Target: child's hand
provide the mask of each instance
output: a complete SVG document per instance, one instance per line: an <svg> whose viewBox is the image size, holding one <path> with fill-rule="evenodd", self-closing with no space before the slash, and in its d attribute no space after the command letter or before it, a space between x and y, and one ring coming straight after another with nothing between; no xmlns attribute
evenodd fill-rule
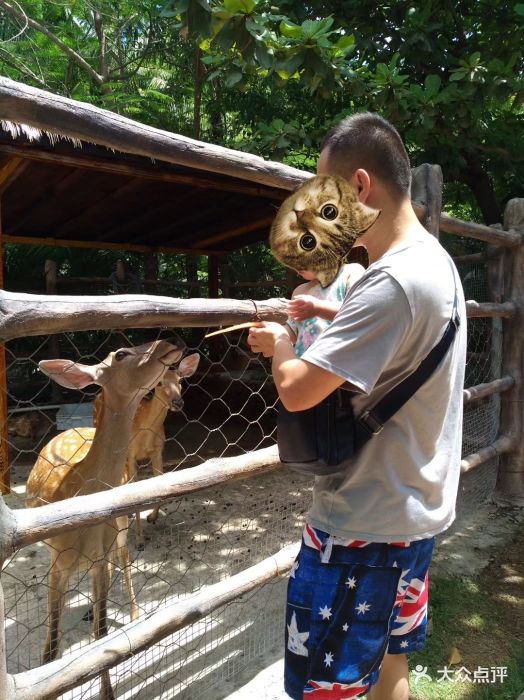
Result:
<svg viewBox="0 0 524 700"><path fill-rule="evenodd" d="M300 322L318 315L317 310L317 304L318 300L313 296L304 294L299 294L291 299L287 304L287 312L289 317L295 321Z"/></svg>

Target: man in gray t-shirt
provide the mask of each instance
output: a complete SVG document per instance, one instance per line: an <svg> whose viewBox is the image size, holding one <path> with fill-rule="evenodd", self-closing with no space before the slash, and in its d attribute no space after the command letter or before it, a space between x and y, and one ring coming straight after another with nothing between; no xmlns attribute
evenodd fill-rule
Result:
<svg viewBox="0 0 524 700"><path fill-rule="evenodd" d="M327 135L318 164L318 173L341 175L354 185L362 202L382 211L378 219L359 240L367 248L370 264L364 275L348 293L334 322L298 360L284 327L270 322L249 331L251 349L273 358L273 375L281 401L291 412L311 408L340 386L355 391L354 408L358 416L414 370L442 337L456 303L462 323L449 352L431 377L338 474L316 479L301 550L291 574L288 596L286 647L286 692L293 698L314 697L317 690L334 700L367 694L371 700L409 700L407 654L424 646L428 587L427 571L435 537L453 522L459 480L466 331L464 296L456 269L444 249L419 223L410 202L410 164L397 130L377 115L359 114L345 120Z"/></svg>

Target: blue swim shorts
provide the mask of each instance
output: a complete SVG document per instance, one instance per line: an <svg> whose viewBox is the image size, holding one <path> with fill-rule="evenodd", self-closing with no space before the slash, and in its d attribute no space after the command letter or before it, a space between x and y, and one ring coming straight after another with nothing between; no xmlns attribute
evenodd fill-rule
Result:
<svg viewBox="0 0 524 700"><path fill-rule="evenodd" d="M285 691L294 700L344 700L364 695L377 680L384 654L407 653L424 647L426 635L428 592L428 570L434 546L434 538L409 542L379 543L354 540L345 543L306 524L301 549L292 569L288 589L285 645Z"/></svg>

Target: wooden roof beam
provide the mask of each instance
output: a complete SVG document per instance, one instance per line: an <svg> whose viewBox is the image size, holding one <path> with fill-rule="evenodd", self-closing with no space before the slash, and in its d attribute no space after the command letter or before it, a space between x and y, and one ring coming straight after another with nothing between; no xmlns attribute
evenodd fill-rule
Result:
<svg viewBox="0 0 524 700"><path fill-rule="evenodd" d="M156 207L158 202L159 207L166 204L165 195L160 193L154 199L149 201L147 207L141 207L141 214L129 216L127 220L118 226L112 227L108 232L98 236L98 240L105 240L116 237L126 236L128 231L136 230L142 226L146 227L149 231L154 231L157 236L166 229L155 229L152 223L152 208ZM169 206L186 204L192 200L201 196L201 192L193 190L177 193L173 199L169 202ZM143 240L144 233L142 231L138 240ZM136 241L137 237L131 240L131 242Z"/></svg>
<svg viewBox="0 0 524 700"><path fill-rule="evenodd" d="M2 239L3 243L14 244L31 245L55 247L69 247L89 249L112 250L145 253L185 254L194 255L224 255L223 251L212 249L187 248L172 246L149 246L124 243L114 243L95 240L87 241L58 239L51 237L40 237L3 234Z"/></svg>
<svg viewBox="0 0 524 700"><path fill-rule="evenodd" d="M65 176L61 178L59 182L55 183L52 187L44 189L40 196L38 196L25 205L22 211L16 213L16 221L12 224L11 233L15 235L18 230L24 230L27 225L34 221L34 215L40 205L47 202L51 198L60 195L66 188L71 187L80 176L78 170L65 172Z"/></svg>
<svg viewBox="0 0 524 700"><path fill-rule="evenodd" d="M212 246L217 243L239 237L243 235L267 228L271 225L275 217L273 216L266 216L262 218L237 227L229 229L225 232L198 241L197 244L200 247L205 247Z"/></svg>
<svg viewBox="0 0 524 700"><path fill-rule="evenodd" d="M2 168L0 171L0 197L26 168L29 163L21 157L15 156L10 159Z"/></svg>
<svg viewBox="0 0 524 700"><path fill-rule="evenodd" d="M113 202L131 193L135 190L140 188L143 183L138 179L131 179L131 180L112 191L101 197L97 201L86 208L79 214L67 220L57 227L56 231L61 235L66 235L69 233L74 233L77 227L83 223L87 217L103 213L107 206L108 202Z"/></svg>
<svg viewBox="0 0 524 700"><path fill-rule="evenodd" d="M208 175L168 172L153 168L140 167L119 161L83 155L67 155L45 150L34 146L13 145L0 142L0 153L39 162L58 164L68 167L72 167L139 178L148 180L187 185L204 189L212 189L221 191L234 192L256 197L262 197L282 201L286 195L286 191L240 182L233 182L226 179L214 179ZM157 160L162 160L161 155L157 155Z"/></svg>

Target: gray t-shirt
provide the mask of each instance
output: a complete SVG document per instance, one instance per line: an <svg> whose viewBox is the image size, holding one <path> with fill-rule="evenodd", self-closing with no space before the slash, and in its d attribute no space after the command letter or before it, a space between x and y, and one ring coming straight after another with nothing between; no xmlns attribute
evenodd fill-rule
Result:
<svg viewBox="0 0 524 700"><path fill-rule="evenodd" d="M372 265L348 293L335 319L301 358L342 377L360 392L353 400L356 416L371 407L394 386L412 372L441 338L452 314L456 289L461 324L454 341L445 358L430 378L362 449L341 474L315 478L313 501L308 517L309 524L339 538L368 540L380 542L414 540L433 536L445 530L453 522L460 471L464 376L466 345L466 316L463 292L457 272L449 256L432 236L423 234L390 251Z"/></svg>

